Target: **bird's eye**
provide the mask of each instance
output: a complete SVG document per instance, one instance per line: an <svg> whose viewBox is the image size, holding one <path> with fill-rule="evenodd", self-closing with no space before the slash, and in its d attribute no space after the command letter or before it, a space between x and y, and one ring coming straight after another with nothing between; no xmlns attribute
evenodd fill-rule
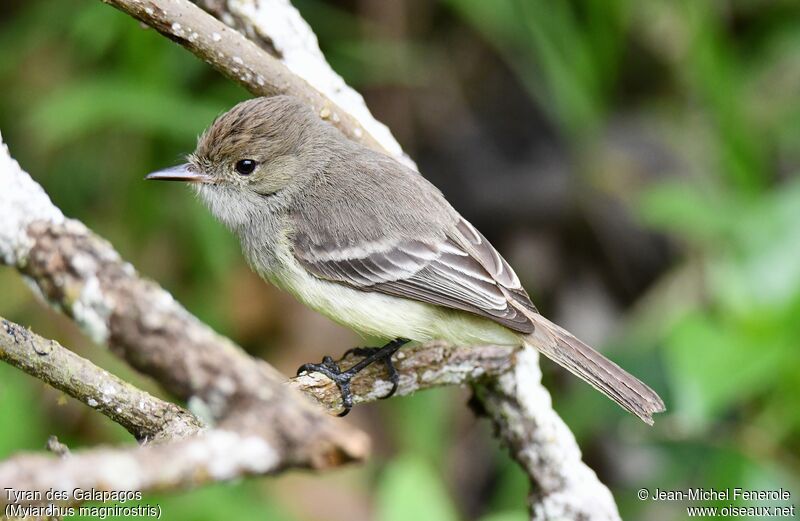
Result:
<svg viewBox="0 0 800 521"><path fill-rule="evenodd" d="M255 170L257 163L256 161L249 159L245 159L238 161L235 165L235 171L241 175L249 175Z"/></svg>

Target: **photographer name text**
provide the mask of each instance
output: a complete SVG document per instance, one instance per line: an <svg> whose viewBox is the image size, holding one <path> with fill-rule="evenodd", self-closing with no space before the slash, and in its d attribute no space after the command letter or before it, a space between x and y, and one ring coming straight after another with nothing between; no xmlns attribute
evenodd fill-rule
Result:
<svg viewBox="0 0 800 521"><path fill-rule="evenodd" d="M650 499L656 501L775 501L790 501L791 493L787 490L782 488L773 490L753 490L741 488L703 488L699 487L682 490L668 490L657 488L651 491L646 491L646 496L640 492L640 499Z"/></svg>

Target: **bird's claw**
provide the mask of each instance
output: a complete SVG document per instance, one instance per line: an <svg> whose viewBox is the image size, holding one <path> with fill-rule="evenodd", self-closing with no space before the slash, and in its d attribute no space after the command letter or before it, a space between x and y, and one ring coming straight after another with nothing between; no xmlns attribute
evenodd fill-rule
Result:
<svg viewBox="0 0 800 521"><path fill-rule="evenodd" d="M364 359L343 372L338 364L329 356L324 356L321 363L317 364L307 363L298 368L297 374L315 372L321 373L335 382L341 393L343 410L339 415L340 417L348 414L353 405L353 397L350 385L353 377L366 367L377 361L383 361L387 369L389 382L393 383L390 391L379 399L386 399L394 395L397 390L399 381L399 375L392 361L392 356L397 349L409 341L403 339L397 339L381 347L356 347L345 352L343 359L350 355L360 356Z"/></svg>
<svg viewBox="0 0 800 521"><path fill-rule="evenodd" d="M379 398L381 400L389 398L395 394L397 390L399 382L399 374L393 362L391 353L387 356L383 357L376 356L380 352L385 346L380 347L355 347L350 349L345 352L342 358L345 358L351 355L359 356L365 358L376 355L375 362L382 358L386 367L388 374L388 380L391 382L392 386L389 392Z"/></svg>
<svg viewBox="0 0 800 521"><path fill-rule="evenodd" d="M336 383L340 391L342 398L343 411L339 413L340 417L348 414L353 405L353 398L350 386L351 381L357 372L350 370L342 371L337 363L329 356L325 356L320 364L307 363L298 368L297 374L316 372L321 373Z"/></svg>

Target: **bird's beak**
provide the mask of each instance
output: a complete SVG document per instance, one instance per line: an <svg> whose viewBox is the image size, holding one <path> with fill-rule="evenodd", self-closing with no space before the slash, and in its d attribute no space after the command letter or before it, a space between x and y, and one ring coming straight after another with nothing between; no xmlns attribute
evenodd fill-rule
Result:
<svg viewBox="0 0 800 521"><path fill-rule="evenodd" d="M191 167L188 163L171 167L148 174L144 179L149 180L180 181L195 183L213 183L213 177L203 174L199 174L192 171Z"/></svg>

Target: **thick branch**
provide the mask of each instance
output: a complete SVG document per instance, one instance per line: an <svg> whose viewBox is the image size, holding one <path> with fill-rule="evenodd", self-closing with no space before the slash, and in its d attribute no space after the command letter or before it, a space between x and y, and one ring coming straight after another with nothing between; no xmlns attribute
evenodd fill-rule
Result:
<svg viewBox="0 0 800 521"><path fill-rule="evenodd" d="M390 155L416 169L412 160L404 153L386 125L378 121L373 117L360 93L346 84L327 62L319 47L317 38L312 29L289 0L201 0L200 4L224 22L242 30L250 38L258 42L281 61L293 73L302 78L360 122L377 140Z"/></svg>
<svg viewBox="0 0 800 521"><path fill-rule="evenodd" d="M486 380L506 373L513 368L516 348L507 346L451 346L441 342L432 342L427 344L405 347L398 351L393 359L400 378L396 395L407 395L425 389L447 385L458 385ZM341 394L336 385L329 379L316 373L310 373L290 379L290 385L309 394L319 403L332 412L338 412L341 408ZM355 404L375 401L384 396L391 387L382 364L373 364L362 371L353 381L352 389ZM352 359L343 362L341 367L348 367L357 361Z"/></svg>
<svg viewBox="0 0 800 521"><path fill-rule="evenodd" d="M369 445L365 434L346 424L329 417L300 395L283 385L285 378L263 361L254 359L229 340L218 335L190 314L165 291L153 282L140 278L130 264L123 262L112 247L76 221L65 219L36 184L8 154L6 147L0 142L0 234L0 259L28 277L46 299L73 319L98 342L105 343L135 368L153 377L167 389L199 410L211 421L255 432L278 453L279 466L323 468L366 457ZM257 429L249 424L248 417L259 424Z"/></svg>
<svg viewBox="0 0 800 521"><path fill-rule="evenodd" d="M473 384L484 413L493 423L498 437L504 442L513 458L522 466L534 486L531 498L532 520L575 519L614 521L620 519L612 496L593 471L581 461L581 453L571 432L554 410L547 390L542 386L537 352L531 348L521 349L505 346L455 347L439 342L402 348L393 358L400 377L397 395L408 395L417 391L444 385ZM317 374L304 374L290 380L290 385L307 393L332 412L341 410L340 392L333 382ZM374 401L381 398L391 386L382 365L376 364L367 368L354 379L352 388L355 404ZM354 361L343 360L342 367L348 367Z"/></svg>
<svg viewBox="0 0 800 521"><path fill-rule="evenodd" d="M180 44L232 80L238 83L257 96L268 96L280 94L290 94L303 100L317 112L321 118L336 126L349 138L382 152L391 154L402 160L402 151L386 128L375 121L365 108L357 109L362 116L360 121L306 81L315 81L317 76L303 78L292 72L286 65L257 45L187 0L102 0L153 28L172 40ZM338 101L348 103L347 109L355 109L360 99L340 95ZM380 136L380 141L363 125L369 125L371 131Z"/></svg>
<svg viewBox="0 0 800 521"><path fill-rule="evenodd" d="M226 481L244 476L270 474L280 471L286 463L281 453L281 448L270 444L262 436L225 429L212 429L200 435L167 443L116 449L102 448L73 452L65 458L48 455L19 455L0 463L0 491L7 488L23 491L47 491L51 489L71 494L75 489L117 491L159 492L184 489L212 482ZM0 497L0 511L10 502L4 492ZM85 499L68 496L71 503L79 503ZM34 502L28 504L42 504L48 501Z"/></svg>
<svg viewBox="0 0 800 521"><path fill-rule="evenodd" d="M485 412L494 425L497 434L507 447L511 455L530 477L533 487L529 500L532 520L539 521L570 519L601 521L618 521L620 517L613 497L608 489L582 460L580 450L572 433L552 407L550 395L542 384L537 351L529 346L518 352L513 369L494 379L486 380L475 390Z"/></svg>
<svg viewBox="0 0 800 521"><path fill-rule="evenodd" d="M172 403L160 400L111 374L53 341L43 338L12 322L0 318L0 359L49 384L97 410L125 428L139 440L160 440L181 438L196 434L203 428L201 422L189 412Z"/></svg>

